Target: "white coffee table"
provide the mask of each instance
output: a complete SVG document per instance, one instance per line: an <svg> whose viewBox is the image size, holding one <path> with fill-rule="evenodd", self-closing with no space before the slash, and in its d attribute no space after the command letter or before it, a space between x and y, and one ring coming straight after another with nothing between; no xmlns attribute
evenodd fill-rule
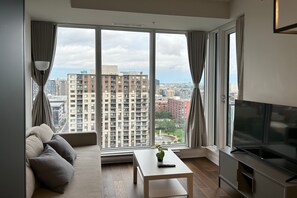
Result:
<svg viewBox="0 0 297 198"><path fill-rule="evenodd" d="M143 182L144 198L153 197L162 197L181 196L193 197L193 172L171 151L165 151L165 155L163 163L172 163L176 165L175 167L164 168L160 168L157 166L156 149L149 149L147 150L138 150L134 151L133 160L133 178L134 184L137 184L137 168L143 178ZM176 178L187 178L187 187L186 191Z"/></svg>

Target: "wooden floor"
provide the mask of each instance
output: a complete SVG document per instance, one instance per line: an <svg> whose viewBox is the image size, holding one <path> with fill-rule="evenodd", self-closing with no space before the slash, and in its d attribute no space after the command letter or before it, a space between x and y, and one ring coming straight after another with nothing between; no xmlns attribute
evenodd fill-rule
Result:
<svg viewBox="0 0 297 198"><path fill-rule="evenodd" d="M206 158L199 158L195 159L191 159L183 160L188 167L193 171L194 175L194 198L216 198L214 197L226 198L241 197L237 192L223 183L221 187L222 188L218 188L218 166L217 166ZM102 166L102 178L103 184L104 198L139 198L143 197L142 181L139 179L137 185L133 185L133 166L130 162L125 164L110 164ZM186 182L184 179L180 179L180 183L186 188Z"/></svg>

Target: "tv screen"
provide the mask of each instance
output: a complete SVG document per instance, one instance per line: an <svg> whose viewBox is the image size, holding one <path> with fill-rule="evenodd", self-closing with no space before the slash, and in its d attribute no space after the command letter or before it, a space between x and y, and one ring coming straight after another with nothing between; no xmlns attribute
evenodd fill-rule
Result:
<svg viewBox="0 0 297 198"><path fill-rule="evenodd" d="M288 106L276 105L272 105L271 110L268 134L268 141L265 147L275 153L292 161L297 163L297 125L297 108Z"/></svg>
<svg viewBox="0 0 297 198"><path fill-rule="evenodd" d="M257 146L263 143L264 134L265 126L265 104L256 102L236 100L235 103L234 127L233 138L233 146L237 147L248 146L250 147Z"/></svg>
<svg viewBox="0 0 297 198"><path fill-rule="evenodd" d="M297 146L297 108L295 107L284 106L278 105L272 105L271 109L271 113L269 131L269 144L289 144L287 145Z"/></svg>

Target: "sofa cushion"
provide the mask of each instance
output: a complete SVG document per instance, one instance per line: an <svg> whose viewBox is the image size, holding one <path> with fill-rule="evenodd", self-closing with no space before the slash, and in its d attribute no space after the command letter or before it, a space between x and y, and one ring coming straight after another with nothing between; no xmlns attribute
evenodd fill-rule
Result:
<svg viewBox="0 0 297 198"><path fill-rule="evenodd" d="M59 135L54 135L51 140L45 143L46 144L50 145L52 148L66 160L71 164L73 164L73 163L76 158L76 154L74 150L71 146L64 138Z"/></svg>
<svg viewBox="0 0 297 198"><path fill-rule="evenodd" d="M33 134L40 138L43 143L48 141L51 140L52 137L54 133L53 132L49 126L45 124L41 124L43 125L32 127L28 132L28 133Z"/></svg>
<svg viewBox="0 0 297 198"><path fill-rule="evenodd" d="M40 188L36 189L34 193L32 198L70 198L68 197L75 198L102 198L103 196L102 192L101 173L101 165L100 148L96 145L89 146L73 147L77 154L77 159L75 160L74 167L75 171L72 179L65 190L64 194L59 194L51 191L45 188Z"/></svg>
<svg viewBox="0 0 297 198"><path fill-rule="evenodd" d="M32 197L33 194L35 189L35 179L34 174L31 168L27 165L26 166L26 197L28 198Z"/></svg>
<svg viewBox="0 0 297 198"><path fill-rule="evenodd" d="M27 137L35 133L34 131L39 130L37 129L41 127L39 126L35 126L33 127L32 127L26 130L26 137Z"/></svg>
<svg viewBox="0 0 297 198"><path fill-rule="evenodd" d="M27 159L28 159L39 156L43 151L44 149L42 141L36 136L34 135L30 135L30 136L26 138L26 155Z"/></svg>
<svg viewBox="0 0 297 198"><path fill-rule="evenodd" d="M52 190L59 193L64 193L64 190L66 186L70 181L73 176L74 172L74 169L70 163L69 163L56 152L51 146L47 145L46 146L43 152L40 156L33 158L29 159L30 163L30 165L37 179L46 186Z"/></svg>

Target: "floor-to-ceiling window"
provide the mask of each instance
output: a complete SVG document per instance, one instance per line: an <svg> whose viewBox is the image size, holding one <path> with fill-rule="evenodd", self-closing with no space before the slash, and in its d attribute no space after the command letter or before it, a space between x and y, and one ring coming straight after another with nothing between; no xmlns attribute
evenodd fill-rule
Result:
<svg viewBox="0 0 297 198"><path fill-rule="evenodd" d="M156 54L155 99L155 143L160 144L185 144L185 129L189 113L191 96L193 88L188 59L187 43L185 34L163 33L156 33Z"/></svg>
<svg viewBox="0 0 297 198"><path fill-rule="evenodd" d="M102 104L102 148L127 147L150 146L150 132L149 111L150 107L149 94L150 66L149 68L150 48L150 32L114 30L103 29L101 32L102 54L102 70L101 74Z"/></svg>
<svg viewBox="0 0 297 198"><path fill-rule="evenodd" d="M148 147L154 144L174 145L178 144L187 145L186 127L193 87L188 61L187 42L185 32L158 32L154 30L147 30L131 28L68 26L58 26L57 33L57 43L53 67L47 83L45 87L45 91L50 100L56 132L75 132L98 131L100 143L104 149L115 148ZM203 103L205 103L204 85L205 73L204 71L200 86ZM33 98L38 90L37 86L33 84Z"/></svg>

